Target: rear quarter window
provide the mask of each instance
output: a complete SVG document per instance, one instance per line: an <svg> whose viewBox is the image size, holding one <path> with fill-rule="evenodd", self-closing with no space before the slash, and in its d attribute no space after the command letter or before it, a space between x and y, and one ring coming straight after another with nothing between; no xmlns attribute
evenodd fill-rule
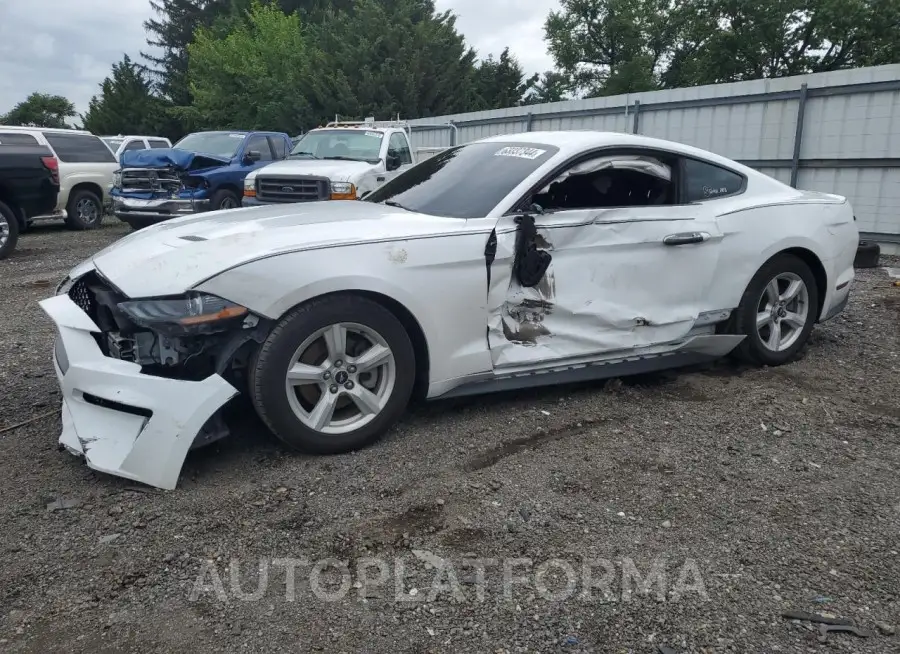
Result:
<svg viewBox="0 0 900 654"><path fill-rule="evenodd" d="M713 164L694 159L684 159L686 202L693 202L716 199L741 193L744 189L745 180L742 175Z"/></svg>
<svg viewBox="0 0 900 654"><path fill-rule="evenodd" d="M99 137L83 134L68 134L56 132L45 132L44 134L60 161L66 163L116 163L115 156Z"/></svg>
<svg viewBox="0 0 900 654"><path fill-rule="evenodd" d="M6 133L0 132L0 146L7 145L39 145L39 144L36 138L29 134L19 133Z"/></svg>
<svg viewBox="0 0 900 654"><path fill-rule="evenodd" d="M165 141L161 140L150 139L148 141L150 148L155 149L166 149L171 148L171 145Z"/></svg>

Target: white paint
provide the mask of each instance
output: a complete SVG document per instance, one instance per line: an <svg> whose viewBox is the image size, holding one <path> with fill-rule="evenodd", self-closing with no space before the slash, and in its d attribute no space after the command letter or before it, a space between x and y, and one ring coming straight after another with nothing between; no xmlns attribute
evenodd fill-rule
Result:
<svg viewBox="0 0 900 654"><path fill-rule="evenodd" d="M488 139L505 147L509 143L555 146L561 149L482 218L467 220L436 217L365 202L326 202L269 206L196 215L168 221L125 237L72 271L73 279L95 268L129 297L176 295L192 288L217 295L275 320L297 305L327 293L354 290L384 295L406 308L423 330L430 356L428 397L437 397L467 383L506 374L527 374L565 365L580 365L682 351L722 354L741 340L740 336L714 336L712 315L724 316L738 304L749 281L767 259L788 248L803 247L819 257L827 277L823 315L848 295L851 281L858 234L850 205L839 196L801 192L726 159L678 144L622 134L553 132L510 135ZM64 295L41 303L57 324L72 359L72 369L60 377L68 414L62 440L98 468L165 487L174 483L188 447L204 421L236 391L217 376L195 383L144 376L135 365L103 357L89 333L95 326ZM511 277L516 225L507 213L521 197L565 161L581 152L618 146L687 154L738 170L749 178L746 192L689 205L567 211L537 216L538 231L554 260L539 287L524 289ZM78 399L85 392L156 410L152 419L143 427L131 416L86 404ZM547 333L522 343L506 336L537 316ZM662 245L666 235L700 231L708 236L700 243L674 247ZM498 245L488 286L484 254L491 230L496 230ZM521 310L524 300L552 302L552 307ZM151 433L156 453L144 449Z"/></svg>

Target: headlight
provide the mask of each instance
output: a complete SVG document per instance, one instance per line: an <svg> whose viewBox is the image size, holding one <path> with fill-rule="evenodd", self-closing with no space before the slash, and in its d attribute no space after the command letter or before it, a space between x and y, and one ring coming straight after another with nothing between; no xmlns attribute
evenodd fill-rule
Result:
<svg viewBox="0 0 900 654"><path fill-rule="evenodd" d="M226 321L242 317L248 314L247 308L212 295L192 292L183 296L164 298L129 300L118 304L118 308L128 315L135 323L149 328L162 329L176 327L185 330L198 329L202 332L204 327L211 327Z"/></svg>
<svg viewBox="0 0 900 654"><path fill-rule="evenodd" d="M119 188L121 188L122 179L122 175L121 172L116 171L113 175L113 186Z"/></svg>
<svg viewBox="0 0 900 654"><path fill-rule="evenodd" d="M244 197L255 197L256 195L255 178L246 177L244 180L243 193Z"/></svg>
<svg viewBox="0 0 900 654"><path fill-rule="evenodd" d="M330 182L331 194L330 198L333 200L353 200L357 199L356 194L356 188L354 184L347 182Z"/></svg>

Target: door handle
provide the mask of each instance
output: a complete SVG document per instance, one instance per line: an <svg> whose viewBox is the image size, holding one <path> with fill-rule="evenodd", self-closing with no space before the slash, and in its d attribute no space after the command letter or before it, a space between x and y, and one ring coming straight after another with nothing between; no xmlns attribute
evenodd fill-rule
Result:
<svg viewBox="0 0 900 654"><path fill-rule="evenodd" d="M711 234L704 232L686 232L669 235L663 238L663 243L668 246L675 246L700 243L705 242L711 238Z"/></svg>

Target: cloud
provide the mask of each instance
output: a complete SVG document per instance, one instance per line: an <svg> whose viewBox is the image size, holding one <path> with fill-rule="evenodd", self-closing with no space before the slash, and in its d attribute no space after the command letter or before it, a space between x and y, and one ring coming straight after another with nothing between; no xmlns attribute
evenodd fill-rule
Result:
<svg viewBox="0 0 900 654"><path fill-rule="evenodd" d="M149 0L41 0L37 3L20 0L0 0L0 113L4 113L35 91L63 95L73 102L80 114L86 111L90 98L98 92L98 86L109 73L111 66L126 54L136 60L147 47L143 22L152 15ZM508 45L527 73L541 72L552 67L543 39L543 24L549 11L559 6L556 0L436 0L439 10L451 9L458 16L457 27L483 58L490 54L498 55Z"/></svg>

